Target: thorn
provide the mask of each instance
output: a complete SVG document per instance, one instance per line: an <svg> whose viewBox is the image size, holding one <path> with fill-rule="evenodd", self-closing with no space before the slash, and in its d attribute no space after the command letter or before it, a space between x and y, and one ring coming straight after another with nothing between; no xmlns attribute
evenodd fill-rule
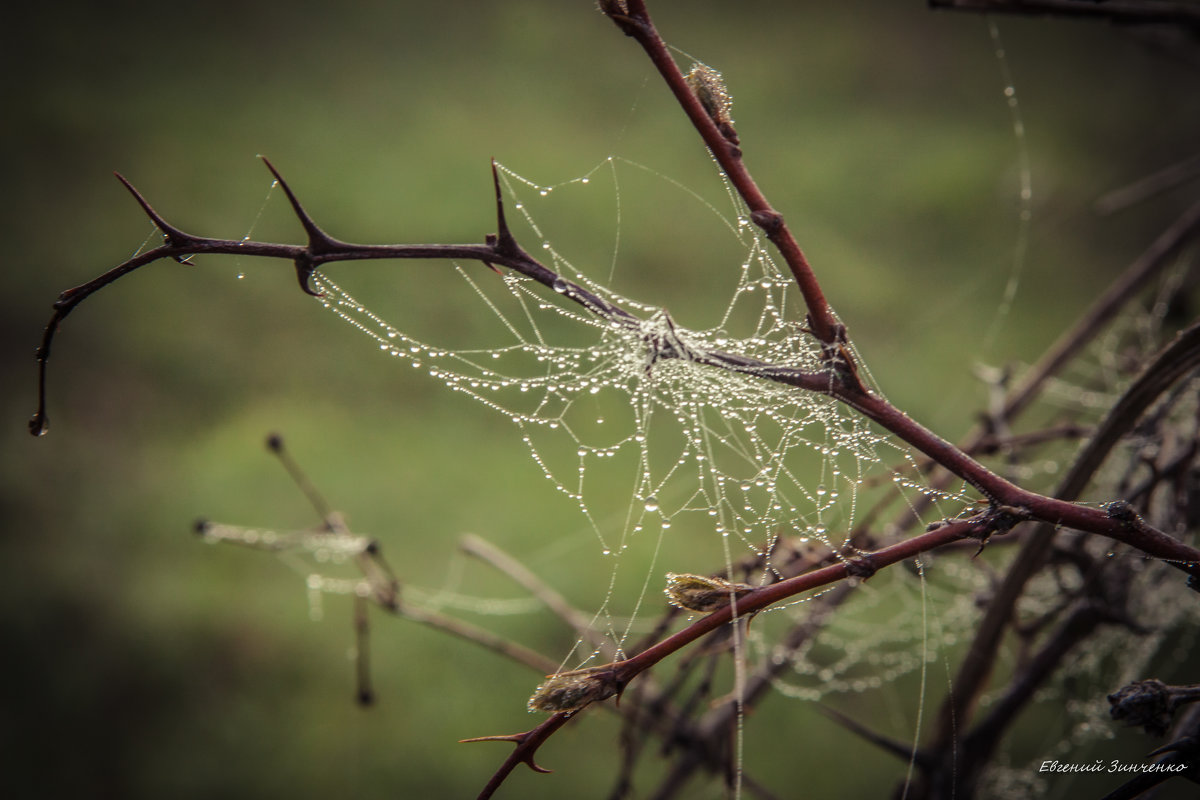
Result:
<svg viewBox="0 0 1200 800"><path fill-rule="evenodd" d="M303 207L289 185L266 157L260 155L259 157L271 172L285 193L295 213L305 230L309 238L309 250L316 255L343 248L344 244L325 233L313 220Z"/></svg>
<svg viewBox="0 0 1200 800"><path fill-rule="evenodd" d="M508 255L517 253L519 249L507 225L503 205L503 201L496 162L494 158L490 161L496 202L497 222L497 233L493 245L497 252Z"/></svg>
<svg viewBox="0 0 1200 800"><path fill-rule="evenodd" d="M980 544L976 552L971 556L972 560L976 559L984 550L989 542L990 534L988 536L984 536L980 538Z"/></svg>
<svg viewBox="0 0 1200 800"><path fill-rule="evenodd" d="M459 740L459 743L465 743L488 742L492 741L509 742L519 747L525 743L530 737L530 731L517 734L488 736L477 737ZM534 771L543 774L549 774L554 771L535 764L532 752L520 760Z"/></svg>
<svg viewBox="0 0 1200 800"><path fill-rule="evenodd" d="M346 244L325 233L313 220L303 207L286 181L266 157L258 156L270 171L283 190L308 237L307 253L295 258L295 267L300 287L305 293L315 297L322 297L322 293L315 290L311 284L311 276L319 264L316 257L345 248Z"/></svg>
<svg viewBox="0 0 1200 800"><path fill-rule="evenodd" d="M127 179L118 172L114 171L114 175L133 196L153 223L163 234L171 245L177 247L185 247L193 243L194 237L167 223L163 217L157 213L149 203Z"/></svg>
<svg viewBox="0 0 1200 800"><path fill-rule="evenodd" d="M306 255L304 259L297 258L295 262L296 274L300 288L307 294L314 297L323 297L325 294L314 289L311 284L311 277L316 268L311 262L311 258Z"/></svg>

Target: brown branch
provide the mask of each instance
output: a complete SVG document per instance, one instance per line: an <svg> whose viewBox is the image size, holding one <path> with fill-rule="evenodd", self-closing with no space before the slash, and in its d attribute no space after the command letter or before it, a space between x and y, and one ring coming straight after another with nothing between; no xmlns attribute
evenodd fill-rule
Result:
<svg viewBox="0 0 1200 800"><path fill-rule="evenodd" d="M625 3L602 3L602 9L622 30L641 45L716 160L751 212L751 220L762 229L784 258L797 282L809 312L810 323L815 336L827 347L827 353L835 355L844 336L842 326L836 320L811 267L780 213L773 209L744 165L740 148L689 85L652 22L644 0L631 0Z"/></svg>

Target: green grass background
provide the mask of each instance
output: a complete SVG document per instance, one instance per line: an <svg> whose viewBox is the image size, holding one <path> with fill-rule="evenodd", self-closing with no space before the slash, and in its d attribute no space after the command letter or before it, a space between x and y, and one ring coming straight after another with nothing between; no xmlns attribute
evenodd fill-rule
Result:
<svg viewBox="0 0 1200 800"><path fill-rule="evenodd" d="M252 226L271 180L254 155L268 154L332 235L361 242L480 241L492 228L488 158L545 184L577 176L613 153L647 165L721 202L709 159L637 49L584 0L498 3L322 2L22 4L4 31L1 234L4 251L0 611L5 687L0 729L6 783L20 797L472 797L505 754L505 745L454 745L456 739L529 727L523 704L537 677L492 655L412 625L377 618L373 645L379 706L365 713L351 705L349 606L330 598L323 623L310 622L302 580L266 555L203 546L188 533L196 516L288 529L311 524L311 511L260 445L267 431L282 431L314 480L357 530L378 536L402 580L436 588L447 580L459 534L474 531L521 557L583 608L595 607L609 578L578 518L546 485L507 421L384 358L298 291L288 264L228 259L153 265L92 298L63 326L50 371L51 434L35 441L24 428L34 405L34 351L54 296L127 258L150 233L149 223L109 173L121 170L170 221L196 234L239 237ZM725 72L749 167L790 222L873 373L893 401L950 438L964 432L983 397L971 366L1032 360L1186 202L1179 192L1105 221L1089 210L1096 196L1192 153L1200 114L1194 66L1106 25L1000 19L1025 121L1035 189L1030 251L1015 310L988 348L982 342L1008 278L1017 234L1018 153L993 46L980 17L930 13L920 2L770 3L754 2L656 2L652 11L669 41ZM618 286L697 328L723 305L736 268L708 219L666 183L629 174L623 189ZM901 769L788 701L749 721L750 768L788 796L800 784L810 796L880 796ZM615 721L594 713L557 736L540 758L556 775L516 774L506 797L604 797L616 758ZM547 231L561 251L607 272L616 220L611 196L597 190ZM336 266L330 275L384 304L389 292L422 290L422 275L445 265L405 262ZM550 616L479 620L557 657L571 640ZM417 295L423 326L449 335L466 321L454 293ZM300 232L277 191L254 229L256 239L299 242ZM465 566L466 592L521 594L480 567Z"/></svg>

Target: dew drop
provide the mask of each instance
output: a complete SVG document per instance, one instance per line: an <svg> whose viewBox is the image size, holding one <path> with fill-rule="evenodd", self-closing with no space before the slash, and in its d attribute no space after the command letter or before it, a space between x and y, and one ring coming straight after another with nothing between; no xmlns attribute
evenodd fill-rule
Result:
<svg viewBox="0 0 1200 800"><path fill-rule="evenodd" d="M651 512L657 511L659 509L659 505L657 499L652 496L647 498L645 502L645 507L646 511Z"/></svg>

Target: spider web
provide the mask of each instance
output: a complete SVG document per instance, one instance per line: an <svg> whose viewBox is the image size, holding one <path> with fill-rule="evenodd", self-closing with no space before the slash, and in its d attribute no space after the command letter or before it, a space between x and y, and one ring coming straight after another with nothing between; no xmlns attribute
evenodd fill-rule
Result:
<svg viewBox="0 0 1200 800"><path fill-rule="evenodd" d="M968 500L961 491L936 491L913 479L917 464L909 449L828 397L700 364L685 355L717 350L782 366L819 370L819 346L806 330L792 279L777 265L741 203L724 183L728 213L701 199L723 237L733 240L742 253L731 298L713 327L691 330L675 322L665 308L633 299L602 284L555 247L535 218L535 208L567 190L594 191L597 173L610 173L619 204L621 171L648 169L613 155L575 179L543 186L500 164L499 171L506 193L552 269L567 279L640 317L632 326L599 318L565 297L569 284L558 281L553 290L511 271L496 275L473 264L450 267L476 302L475 309L455 308L454 313L473 318L480 309L503 336L488 347L450 347L407 332L403 321L386 319L321 272L313 276L324 307L371 339L384 355L419 371L508 420L553 489L578 509L600 556L612 559L614 574L625 552L642 545L654 552L666 536L704 537L717 542L725 571L748 554L765 560L760 581L772 578L772 552L782 537L843 554L858 518L863 487L932 499L936 518L954 516ZM607 624L615 653L621 653L643 600L661 591L661 576L649 575L627 621ZM712 564L664 565L660 572L670 569L712 570ZM610 615L611 592L599 602L598 617ZM611 486L623 484L628 494L614 501ZM659 358L664 347L685 357Z"/></svg>

